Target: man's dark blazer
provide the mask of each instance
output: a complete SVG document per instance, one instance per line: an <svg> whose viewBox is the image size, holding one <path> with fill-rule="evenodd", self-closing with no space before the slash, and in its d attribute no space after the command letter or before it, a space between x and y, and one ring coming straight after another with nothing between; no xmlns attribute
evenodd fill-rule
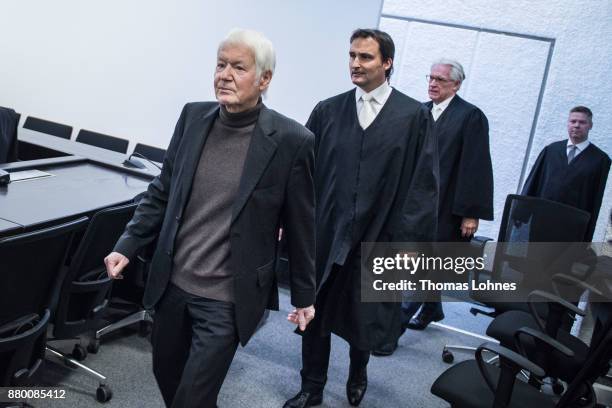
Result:
<svg viewBox="0 0 612 408"><path fill-rule="evenodd" d="M20 115L16 113L13 109L0 107L0 163L4 163L17 161L17 147L18 143L17 138L17 129Z"/></svg>
<svg viewBox="0 0 612 408"><path fill-rule="evenodd" d="M237 196L233 206L230 230L231 267L234 274L235 312L238 334L241 344L245 345L252 335L266 308L278 310L278 292L274 268L279 226L283 226L290 263L290 280L292 304L297 307L305 307L314 304L315 290L314 253L315 249L314 200L314 137L305 127L263 106L254 130L246 158ZM153 256L144 299L145 308L153 308L163 295L172 273L174 244L190 192L194 176L206 138L219 113L219 104L215 102L188 103L182 111L166 154L161 174L152 181L132 220L114 249L131 259L139 249L158 238L156 249Z"/></svg>
<svg viewBox="0 0 612 408"><path fill-rule="evenodd" d="M488 220L493 220L493 174L489 143L489 131L487 118L480 109L455 95L438 119L432 123L438 142L440 182L438 217L437 241L448 242L467 240L462 238L460 227L464 217ZM433 101L424 104L430 112L432 108Z"/></svg>

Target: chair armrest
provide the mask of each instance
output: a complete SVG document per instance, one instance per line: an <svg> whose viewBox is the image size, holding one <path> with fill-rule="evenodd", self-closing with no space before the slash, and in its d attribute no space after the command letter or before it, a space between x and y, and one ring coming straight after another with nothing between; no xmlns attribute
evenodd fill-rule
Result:
<svg viewBox="0 0 612 408"><path fill-rule="evenodd" d="M550 346L554 348L563 354L568 357L574 357L574 352L566 346L544 333L534 329L527 327L521 327L516 331L514 335L516 343L517 348L521 354L526 355L524 347L521 340L521 335L523 334L529 336Z"/></svg>
<svg viewBox="0 0 612 408"><path fill-rule="evenodd" d="M543 369L525 357L499 344L490 342L486 342L479 346L476 351L477 361L484 363L484 359L482 357L482 352L486 350L494 353L512 362L520 368L528 371L536 375L542 376L546 375Z"/></svg>
<svg viewBox="0 0 612 408"><path fill-rule="evenodd" d="M93 269L84 273L77 278L76 282L89 282L103 279L108 277L105 266L101 266Z"/></svg>
<svg viewBox="0 0 612 408"><path fill-rule="evenodd" d="M493 241L493 238L482 236L475 236L471 238L470 243L471 246L475 246L477 248L484 249L484 246L485 248L487 242L492 241Z"/></svg>
<svg viewBox="0 0 612 408"><path fill-rule="evenodd" d="M503 404L499 406L505 406L502 401L509 402L511 397L516 374L523 369L528 371L536 376L542 377L546 374L543 369L523 356L513 351L498 344L487 342L478 347L475 354L477 364L482 376L490 390L495 396L495 401ZM494 383L485 366L487 364L484 360L482 354L485 350L495 353L500 357L500 374L497 386Z"/></svg>
<svg viewBox="0 0 612 408"><path fill-rule="evenodd" d="M570 312L573 312L581 316L585 316L587 314L583 310L556 295L540 290L533 290L528 296L528 300L530 305L536 303L531 300L534 297L539 297L544 299L547 301L556 303L562 306Z"/></svg>
<svg viewBox="0 0 612 408"><path fill-rule="evenodd" d="M581 280L569 275L561 273L558 273L552 276L552 282L553 288L558 295L560 293L557 285L558 283L575 285L592 292L603 297L603 293L599 290L591 285L588 284Z"/></svg>
<svg viewBox="0 0 612 408"><path fill-rule="evenodd" d="M486 246L486 243L494 240L492 238L483 236L475 236L471 238L469 243L471 248L470 253L473 249L473 253L482 254ZM471 277L475 280L478 281L482 272L491 273L491 271L486 271L477 269L473 269L472 272L473 276Z"/></svg>
<svg viewBox="0 0 612 408"><path fill-rule="evenodd" d="M32 323L39 318L39 314L33 313L28 315L27 315L12 321L0 326L0 338L7 335L11 336L15 335L15 332L25 325Z"/></svg>
<svg viewBox="0 0 612 408"><path fill-rule="evenodd" d="M580 316L585 316L586 312L556 295L540 290L533 290L528 296L528 305L531 313L542 332L547 332L546 323L537 312L536 307L537 302L533 301L532 298L538 297L545 300L545 303L554 303L565 309L571 315L572 312ZM551 310L549 305L549 320L550 318Z"/></svg>

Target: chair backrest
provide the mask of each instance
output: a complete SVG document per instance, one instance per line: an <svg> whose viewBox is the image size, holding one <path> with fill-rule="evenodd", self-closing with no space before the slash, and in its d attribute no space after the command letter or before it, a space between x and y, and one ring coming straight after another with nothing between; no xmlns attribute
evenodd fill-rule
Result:
<svg viewBox="0 0 612 408"><path fill-rule="evenodd" d="M106 306L112 281L107 277L103 260L106 255L111 252L116 242L124 230L126 225L132 217L137 204L132 203L125 205L104 209L94 214L70 262L69 271L64 280L56 312L53 318L54 326L54 336L58 338L65 338L78 335L94 328L98 325L100 316Z"/></svg>
<svg viewBox="0 0 612 408"><path fill-rule="evenodd" d="M590 216L588 212L560 203L540 198L516 195L508 195L506 201L498 238L498 243L493 266L493 278L500 278L500 274L504 272L511 274L513 269L522 274L526 270L535 269L524 267L535 263L545 266L553 264L564 244L550 245L528 245L528 243L567 243L568 248L574 243L583 241L584 235L588 227Z"/></svg>
<svg viewBox="0 0 612 408"><path fill-rule="evenodd" d="M4 387L15 386L26 386L36 384L39 368L43 363L45 352L46 330L50 315L49 308L45 310L41 315L33 314L4 325L0 326L0 386Z"/></svg>
<svg viewBox="0 0 612 408"><path fill-rule="evenodd" d="M470 291L470 297L495 309L495 315L510 310L530 311L526 301L518 301L519 298L527 299L528 294L537 289L553 292L551 275L558 272L560 251L567 247L566 256L578 253L576 243L582 242L589 223L590 214L579 209L560 203L540 198L517 195L507 195L493 262L491 277L493 281L513 282L518 284L517 290L505 298L501 297L498 292L478 291ZM557 243L552 245L540 243ZM569 262L563 267L569 267Z"/></svg>
<svg viewBox="0 0 612 408"><path fill-rule="evenodd" d="M140 143L135 146L133 153L137 153L154 162L163 163L163 159L167 150Z"/></svg>
<svg viewBox="0 0 612 408"><path fill-rule="evenodd" d="M87 217L83 217L73 221L35 231L0 239L0 252L2 283L0 287L0 325L29 314L40 313L46 308L52 308L53 291L60 288L55 285L65 271L63 267L74 233L80 229L84 228L87 222Z"/></svg>
<svg viewBox="0 0 612 408"><path fill-rule="evenodd" d="M87 224L87 216L77 220L31 232L0 239L0 253L2 281L0 288L0 382L0 386L25 385L34 380L34 375L44 356L46 326L49 319L49 313L66 271L64 263L75 233Z"/></svg>
<svg viewBox="0 0 612 408"><path fill-rule="evenodd" d="M59 137L70 140L73 128L67 125L31 116L28 116L23 124L23 128L32 130L55 136Z"/></svg>
<svg viewBox="0 0 612 408"><path fill-rule="evenodd" d="M540 198L517 195L507 195L498 238L498 242L582 242L591 217L589 213L574 207L561 203Z"/></svg>
<svg viewBox="0 0 612 408"><path fill-rule="evenodd" d="M18 157L17 129L20 117L20 114L16 113L13 109L0 107L0 163L5 163L17 161Z"/></svg>
<svg viewBox="0 0 612 408"><path fill-rule="evenodd" d="M91 145L121 153L126 153L129 144L128 140L104 134L91 131L85 129L81 129L78 134L76 140L78 142Z"/></svg>

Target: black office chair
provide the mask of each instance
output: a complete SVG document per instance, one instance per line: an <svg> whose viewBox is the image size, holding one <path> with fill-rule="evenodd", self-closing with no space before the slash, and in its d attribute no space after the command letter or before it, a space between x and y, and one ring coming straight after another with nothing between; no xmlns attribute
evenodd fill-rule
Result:
<svg viewBox="0 0 612 408"><path fill-rule="evenodd" d="M49 314L65 272L64 263L75 232L81 230L87 222L87 217L55 226L0 239L0 259L2 263L2 285L0 285L0 372L1 386L24 385L31 385L35 383L44 352L44 341Z"/></svg>
<svg viewBox="0 0 612 408"><path fill-rule="evenodd" d="M559 274L552 277L555 293L535 291L531 294L530 313L519 310L510 310L496 317L487 328L487 335L498 340L502 346L512 350L519 351L544 369L547 377L553 378L553 391L557 394L563 393L563 386L558 380L569 382L574 378L584 364L589 354L589 345L579 338L570 333L571 325L566 324L569 318L577 315L585 316L586 312L574 305L581 294L586 291L590 292L590 298L610 302L597 287L604 287L604 284L590 285L583 281L584 277L577 277L563 274ZM535 340L526 340L522 346L522 350L518 350L515 333L522 328L527 328L545 333L573 352L573 356L568 356ZM567 289L568 284L575 288L570 298L574 303L569 302L559 295L570 293ZM539 388L542 384L543 379L531 376L530 384ZM600 318L601 324L606 325L610 323L604 319ZM595 261L590 269L595 269L597 261ZM593 307L602 310L597 305ZM541 300L548 300L544 304ZM593 333L596 338L598 333Z"/></svg>
<svg viewBox="0 0 612 408"><path fill-rule="evenodd" d="M32 130L55 136L59 137L70 140L73 128L67 125L31 116L28 116L23 124L23 128Z"/></svg>
<svg viewBox="0 0 612 408"><path fill-rule="evenodd" d="M6 387L13 386L29 386L37 384L36 377L44 361L46 334L46 330L50 315L49 308L45 310L41 315L34 313L0 326L0 386Z"/></svg>
<svg viewBox="0 0 612 408"><path fill-rule="evenodd" d="M538 377L544 376L544 370L523 356L498 344L486 343L477 348L475 360L467 360L453 366L440 375L432 385L431 392L435 395L450 403L451 407L460 408L483 408L487 407L527 408L531 407L538 408L553 407L557 408L596 407L597 400L593 385L598 378L606 374L610 367L609 362L612 357L612 326L610 322L610 304L605 304L603 313L596 316L596 326L588 353L584 363L578 370L569 385L567 390L560 398L543 393L538 389L516 378L520 371L525 370ZM522 328L515 335L520 349L524 338L529 338L544 344L567 357L573 357L573 352L545 334L528 328ZM500 366L489 364L483 357L484 351L493 352L499 356Z"/></svg>
<svg viewBox="0 0 612 408"><path fill-rule="evenodd" d="M124 274L125 278L113 285L112 294L109 317L109 323L95 332L94 346L88 348L92 352L97 352L97 348L102 337L121 329L139 323L139 333L142 337L146 337L150 333L153 318L149 311L143 307L142 302L150 264L151 256L153 252L154 244L151 244L137 254L136 258L127 266Z"/></svg>
<svg viewBox="0 0 612 408"><path fill-rule="evenodd" d="M57 307L52 319L53 325L53 338L48 341L74 338L78 335L93 331L101 325L101 318L108 304L112 282L107 276L103 259L112 249L134 212L137 204L129 204L100 210L94 214L70 262L67 274L63 282ZM63 361L84 370L88 374L100 380L96 395L97 400L104 403L112 398L112 392L106 384L106 377L94 370L78 362L84 359L87 354L87 350L78 343L74 347L71 357L48 345L47 350ZM96 351L98 346L95 341L90 344L89 348Z"/></svg>
<svg viewBox="0 0 612 408"><path fill-rule="evenodd" d="M0 107L0 164L14 162L18 160L18 150L17 129L20 117L20 114L16 113L13 109L2 107Z"/></svg>
<svg viewBox="0 0 612 408"><path fill-rule="evenodd" d="M77 136L76 141L121 153L126 153L128 147L129 141L121 138L91 131L83 129L81 129Z"/></svg>
<svg viewBox="0 0 612 408"><path fill-rule="evenodd" d="M474 279L479 281L486 280L518 283L518 290L504 299L499 292L482 290L470 291L470 297L482 305L492 308L492 312L474 306L469 311L474 315L481 314L494 317L511 310L531 311L527 302L516 302L517 297L527 298L534 287L522 284L531 282L533 277L523 274L527 270L543 270L554 261L558 254L553 251L547 254L533 252L527 243L540 242L570 243L582 241L590 218L589 213L563 204L539 198L516 195L508 195L505 203L492 270L479 272L475 271ZM455 358L450 350L476 351L471 347L452 345L446 345L443 350L442 360L451 364ZM553 292L552 275L549 287L538 287ZM542 276L538 276L538 282L545 282ZM538 269L533 265L541 265L543 269ZM522 295L517 294L522 291Z"/></svg>
<svg viewBox="0 0 612 408"><path fill-rule="evenodd" d="M141 155L145 158L158 163L163 163L163 159L167 150L140 143L137 143L135 147L133 152L136 156Z"/></svg>

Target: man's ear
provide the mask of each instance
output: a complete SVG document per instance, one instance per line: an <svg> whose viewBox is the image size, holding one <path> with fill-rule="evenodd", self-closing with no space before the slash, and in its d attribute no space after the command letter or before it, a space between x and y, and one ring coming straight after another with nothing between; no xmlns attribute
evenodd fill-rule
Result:
<svg viewBox="0 0 612 408"><path fill-rule="evenodd" d="M393 59L391 58L387 58L383 63L384 70L386 71L390 69L393 63Z"/></svg>
<svg viewBox="0 0 612 408"><path fill-rule="evenodd" d="M266 90L270 83L272 78L272 72L270 71L266 71L262 73L262 74L259 81L259 87L262 92Z"/></svg>

